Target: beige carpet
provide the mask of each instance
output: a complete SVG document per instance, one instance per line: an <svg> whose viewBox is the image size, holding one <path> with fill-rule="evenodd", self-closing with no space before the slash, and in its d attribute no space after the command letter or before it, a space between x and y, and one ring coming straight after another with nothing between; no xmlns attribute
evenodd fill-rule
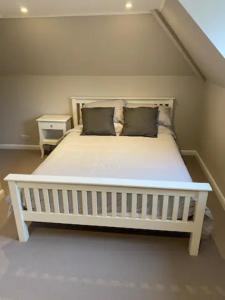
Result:
<svg viewBox="0 0 225 300"><path fill-rule="evenodd" d="M0 230L0 299L8 300L53 299L96 299L100 300L117 299L129 299L133 300L152 299L225 299L225 240L223 231L225 227L225 214L213 193L211 193L209 202L215 221L214 229L212 237L202 241L199 257L190 257L187 252L188 236L180 235L128 230L108 230L100 228L92 228L72 226L36 224L30 227L30 240L26 243L19 243L16 239L16 231L13 217L6 219L7 204L0 203L0 218L2 226ZM35 151L0 151L1 181L6 174L10 172L30 173L40 162L40 153ZM205 181L204 177L196 161L192 158L187 158L186 162L194 180Z"/></svg>

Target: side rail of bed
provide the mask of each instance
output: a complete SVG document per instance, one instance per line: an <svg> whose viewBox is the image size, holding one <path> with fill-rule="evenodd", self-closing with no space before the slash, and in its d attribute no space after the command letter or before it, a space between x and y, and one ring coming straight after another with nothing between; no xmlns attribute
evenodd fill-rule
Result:
<svg viewBox="0 0 225 300"><path fill-rule="evenodd" d="M107 178L86 178L32 175L22 175L10 174L5 179L9 185L11 199L15 217L19 239L21 241L27 241L29 237L28 228L25 221L75 224L103 226L146 229L185 232L191 232L189 248L189 253L197 256L201 237L203 220L205 211L208 193L211 189L210 184L204 183L131 180Z"/></svg>

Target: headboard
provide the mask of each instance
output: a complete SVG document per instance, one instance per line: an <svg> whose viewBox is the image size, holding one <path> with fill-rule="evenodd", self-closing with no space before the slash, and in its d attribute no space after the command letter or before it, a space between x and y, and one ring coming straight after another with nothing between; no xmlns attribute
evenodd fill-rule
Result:
<svg viewBox="0 0 225 300"><path fill-rule="evenodd" d="M71 97L72 105L72 111L74 127L78 125L79 125L80 121L81 112L81 108L87 103L99 101L112 100L124 100L128 103L137 104L141 106L143 105L143 106L147 104L151 104L154 106L166 106L170 108L171 114L171 120L173 117L174 102L175 98L173 97L163 97L159 98L155 97Z"/></svg>

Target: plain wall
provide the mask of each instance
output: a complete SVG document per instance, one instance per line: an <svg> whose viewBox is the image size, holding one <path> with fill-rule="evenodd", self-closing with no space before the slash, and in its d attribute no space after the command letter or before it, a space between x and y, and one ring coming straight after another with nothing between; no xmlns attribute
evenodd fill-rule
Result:
<svg viewBox="0 0 225 300"><path fill-rule="evenodd" d="M202 115L201 128L199 138L199 148L198 150L200 155L212 174L224 195L225 195L225 88L208 82L205 86L205 91L204 104L202 108L201 117Z"/></svg>
<svg viewBox="0 0 225 300"><path fill-rule="evenodd" d="M42 114L67 113L71 113L71 107L68 98L70 96L129 96L133 97L137 96L160 97L176 97L175 112L175 127L180 147L184 149L195 149L198 140L199 114L203 97L203 85L197 78L190 76L86 76L80 77L76 76L0 76L0 103L1 107L0 118L0 144L38 144L38 131L35 119ZM28 135L29 139L23 139L21 135Z"/></svg>
<svg viewBox="0 0 225 300"><path fill-rule="evenodd" d="M75 75L79 76L142 75L193 75L193 72L183 57L163 30L151 14L145 14L141 15L68 17L48 18L0 19L0 35L1 39L0 48L0 75Z"/></svg>

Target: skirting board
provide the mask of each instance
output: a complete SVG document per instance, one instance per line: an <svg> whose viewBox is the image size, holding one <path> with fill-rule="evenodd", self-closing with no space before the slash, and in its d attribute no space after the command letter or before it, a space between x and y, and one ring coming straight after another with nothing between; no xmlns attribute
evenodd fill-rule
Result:
<svg viewBox="0 0 225 300"><path fill-rule="evenodd" d="M225 210L225 197L222 192L213 176L209 170L207 166L201 157L199 153L195 150L181 150L182 155L187 156L195 156L199 163L202 169L209 181L216 195L221 203L222 206ZM0 144L0 149L23 150L40 150L40 146L38 145L33 145L13 144Z"/></svg>
<svg viewBox="0 0 225 300"><path fill-rule="evenodd" d="M225 197L223 193L217 183L215 179L209 170L206 164L203 160L198 151L194 150L181 150L182 155L187 156L195 156L199 163L202 169L210 183L215 193L221 204L225 211Z"/></svg>

